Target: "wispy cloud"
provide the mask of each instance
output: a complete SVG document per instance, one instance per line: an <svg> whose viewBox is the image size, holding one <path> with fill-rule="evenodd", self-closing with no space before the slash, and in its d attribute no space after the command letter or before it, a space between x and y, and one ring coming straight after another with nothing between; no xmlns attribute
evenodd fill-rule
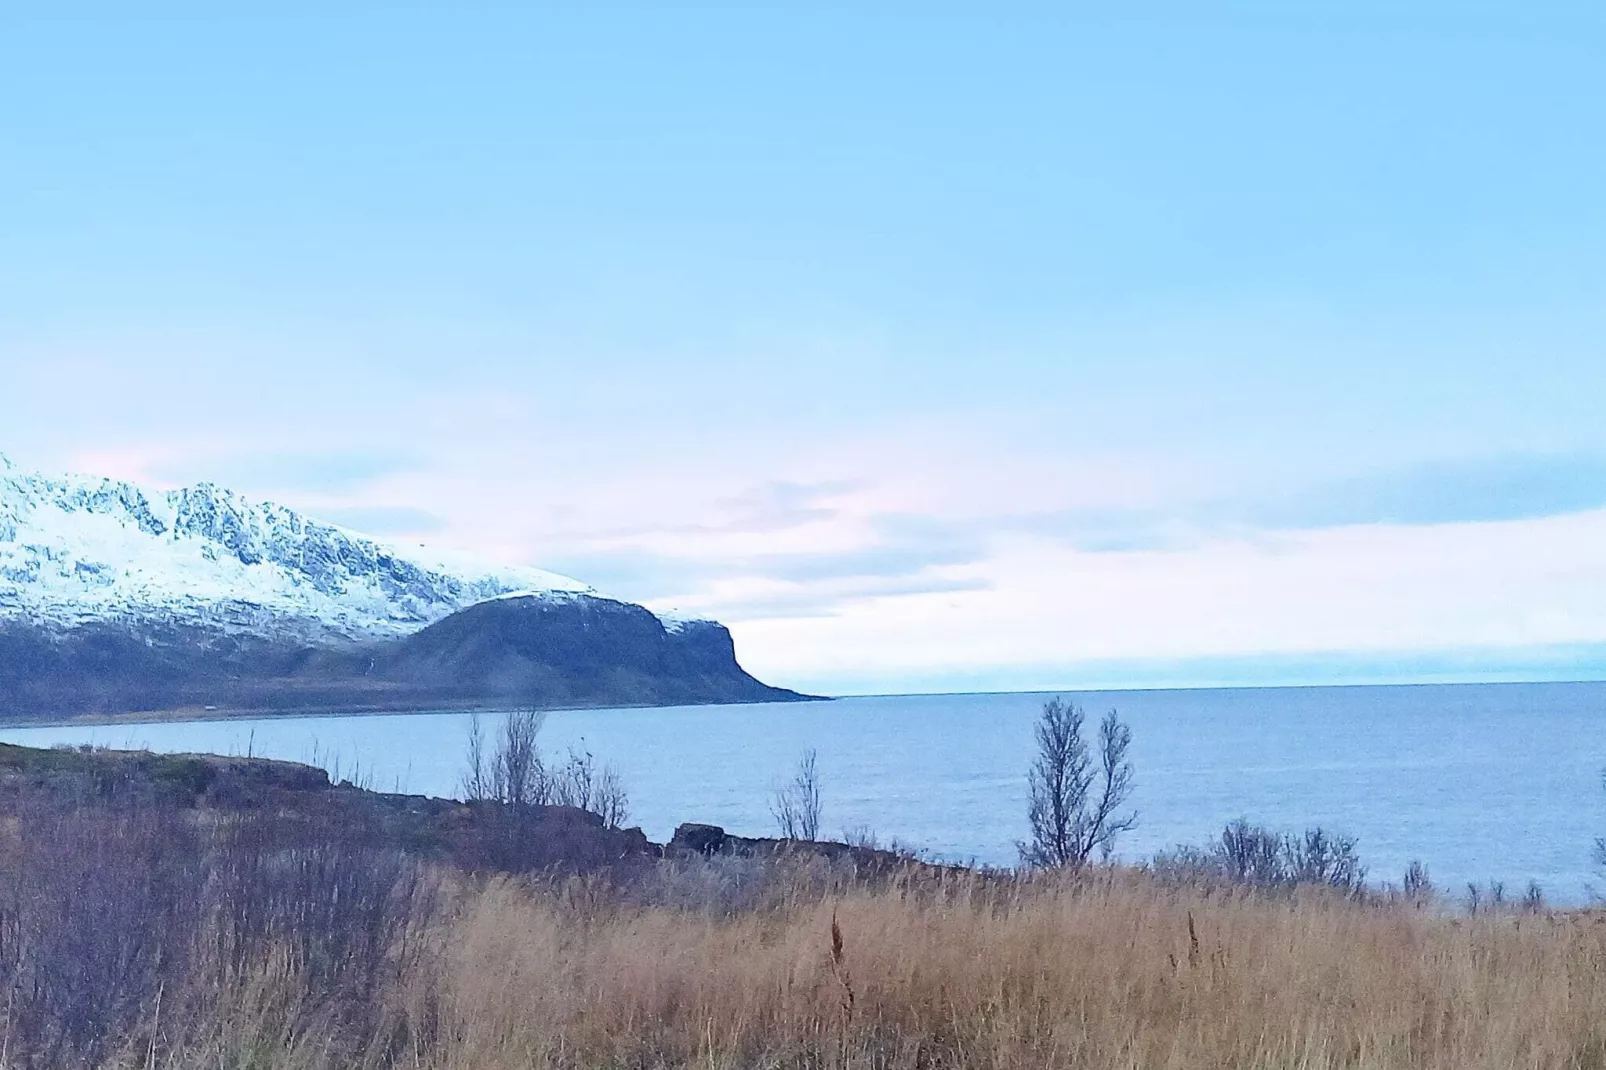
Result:
<svg viewBox="0 0 1606 1070"><path fill-rule="evenodd" d="M1186 549L1199 543L1202 532L1218 509L1191 503L1170 511L1153 508L1133 509L1085 508L1003 517L995 527L995 531L1050 537L1084 553L1158 552Z"/></svg>
<svg viewBox="0 0 1606 1070"><path fill-rule="evenodd" d="M1412 525L1505 521L1564 515L1606 506L1606 456L1508 454L1487 457L1423 463L1314 486L1279 501L1266 503L1248 511L1249 518L1269 527L1305 529L1376 523Z"/></svg>
<svg viewBox="0 0 1606 1070"><path fill-rule="evenodd" d="M548 566L586 579L601 589L646 602L668 602L685 607L705 608L734 619L788 615L806 616L829 615L848 603L865 599L983 589L990 584L985 578L952 575L944 567L973 564L982 559L979 550L909 545L888 545L833 552L768 554L722 557L699 557L650 551L639 547L563 555L550 559Z"/></svg>
<svg viewBox="0 0 1606 1070"><path fill-rule="evenodd" d="M1040 534L1086 553L1166 552L1188 550L1220 538L1256 538L1277 533L1368 525L1420 526L1500 522L1562 516L1606 507L1606 456L1509 454L1486 457L1422 463L1312 484L1279 496L1263 495L1175 502L1168 508L1084 508L1003 516L967 521L962 529L975 538L982 532Z"/></svg>
<svg viewBox="0 0 1606 1070"><path fill-rule="evenodd" d="M957 515L880 508L874 488L855 482L769 482L719 503L738 511L727 523L613 534L553 559L551 565L627 597L694 608L735 621L836 615L867 601L989 590L1006 572L1023 539L1083 558L1195 557L1234 544L1269 560L1302 533L1373 526L1407 529L1545 518L1585 511L1606 503L1606 461L1591 457L1514 455L1452 463L1424 464L1308 486L1284 497L1199 498L1172 503ZM1082 571L1101 568L1069 557L1063 566Z"/></svg>
<svg viewBox="0 0 1606 1070"><path fill-rule="evenodd" d="M722 596L718 603L719 617L728 624L768 620L801 620L835 617L851 612L855 606L874 600L987 591L992 588L992 581L984 578L946 578L933 576L883 579L858 578L847 582L813 586L795 586L777 590Z"/></svg>
<svg viewBox="0 0 1606 1070"><path fill-rule="evenodd" d="M906 577L917 575L935 566L971 564L981 558L980 548L891 544L844 551L813 553L797 553L755 556L738 563L740 570L787 581L802 583L840 579Z"/></svg>
<svg viewBox="0 0 1606 1070"><path fill-rule="evenodd" d="M812 522L827 521L839 515L839 509L826 504L833 498L859 488L863 484L855 479L806 483L778 480L764 483L723 501L721 505L734 511L736 515L725 523L713 526L714 530L759 533L788 529Z"/></svg>

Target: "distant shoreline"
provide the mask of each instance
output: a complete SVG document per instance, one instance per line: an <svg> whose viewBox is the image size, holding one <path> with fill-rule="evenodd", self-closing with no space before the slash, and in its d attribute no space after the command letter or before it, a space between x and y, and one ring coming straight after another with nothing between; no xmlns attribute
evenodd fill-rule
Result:
<svg viewBox="0 0 1606 1070"><path fill-rule="evenodd" d="M225 723L237 721L348 718L476 713L495 715L526 707L510 704L443 703L426 707L400 708L393 706L351 707L309 707L292 710L272 709L184 707L175 709L131 712L113 714L47 715L0 720L0 731L14 729L113 727L123 725L184 723ZM618 703L579 705L535 706L542 712L561 712L595 710L677 709L732 705L765 705L788 706L803 702L836 702L837 696L809 696L803 698L764 702L702 703L667 705L647 703Z"/></svg>
<svg viewBox="0 0 1606 1070"><path fill-rule="evenodd" d="M537 706L543 713L595 710L682 709L732 705L792 705L798 702L833 702L838 700L999 696L1040 696L1252 691L1384 690L1410 688L1484 688L1606 686L1604 679L1566 680L1434 681L1409 682L1153 687L1071 687L1033 690L898 692L830 695L806 695L778 701L662 704L648 703L607 703ZM110 714L50 715L0 719L0 730L13 729L114 726L136 724L209 723L256 720L278 720L472 713L498 714L525 707L514 704L460 703L436 703L426 706L370 705L311 706L294 709L186 707Z"/></svg>

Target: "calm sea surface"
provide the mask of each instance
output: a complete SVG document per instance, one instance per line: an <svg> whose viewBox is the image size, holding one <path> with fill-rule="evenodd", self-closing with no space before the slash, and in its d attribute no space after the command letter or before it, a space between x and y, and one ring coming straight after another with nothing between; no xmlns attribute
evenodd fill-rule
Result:
<svg viewBox="0 0 1606 1070"><path fill-rule="evenodd" d="M1397 880L1410 858L1422 859L1436 882L1461 894L1467 881L1503 880L1515 892L1533 878L1555 901L1581 903L1606 882L1591 860L1593 840L1606 834L1606 683L1099 692L1065 692L1095 716L1114 706L1132 726L1139 828L1122 842L1121 856L1132 859L1181 842L1200 842L1236 816L1290 831L1316 824L1356 835L1374 880ZM1044 695L1008 694L853 698L824 703L553 712L541 736L548 753L582 747L619 769L630 795L632 821L661 840L681 821L707 821L747 835L772 833L767 798L806 747L818 749L827 832L862 828L952 860L1011 863L1025 830L1025 772L1032 754L1032 724ZM0 739L34 746L64 742L265 756L310 761L380 789L450 796L461 774L467 716L458 713L7 730Z"/></svg>

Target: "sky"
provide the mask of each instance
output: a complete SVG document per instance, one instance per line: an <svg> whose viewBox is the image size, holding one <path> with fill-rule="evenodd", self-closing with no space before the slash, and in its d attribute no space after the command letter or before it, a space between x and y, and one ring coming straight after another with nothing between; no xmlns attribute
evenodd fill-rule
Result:
<svg viewBox="0 0 1606 1070"><path fill-rule="evenodd" d="M769 682L831 693L1606 676L1606 63L1606 8L1593 4L409 4L13 4L0 0L0 450L28 468L93 472L168 487L208 479L369 533L564 571L616 596L726 621L745 665Z"/></svg>

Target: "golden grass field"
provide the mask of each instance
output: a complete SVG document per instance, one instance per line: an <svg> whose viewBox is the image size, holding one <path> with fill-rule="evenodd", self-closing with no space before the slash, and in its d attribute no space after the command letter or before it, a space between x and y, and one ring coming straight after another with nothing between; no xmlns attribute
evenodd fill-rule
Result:
<svg viewBox="0 0 1606 1070"><path fill-rule="evenodd" d="M282 960L257 970L217 1005L215 1019L155 1064L185 1067L332 1067L394 1065L460 1070L566 1067L1118 1068L1134 1070L1388 1068L1496 1069L1606 1067L1606 916L1585 912L1467 917L1404 903L1366 905L1317 893L1272 899L1218 889L1164 887L1139 874L1103 873L1082 878L995 882L971 876L776 896L766 906L736 913L624 904L576 885L554 891L500 878L448 892L438 915L408 937L426 949L373 996L384 1007L367 1040L339 1039L338 1010L300 1005L295 963Z"/></svg>

